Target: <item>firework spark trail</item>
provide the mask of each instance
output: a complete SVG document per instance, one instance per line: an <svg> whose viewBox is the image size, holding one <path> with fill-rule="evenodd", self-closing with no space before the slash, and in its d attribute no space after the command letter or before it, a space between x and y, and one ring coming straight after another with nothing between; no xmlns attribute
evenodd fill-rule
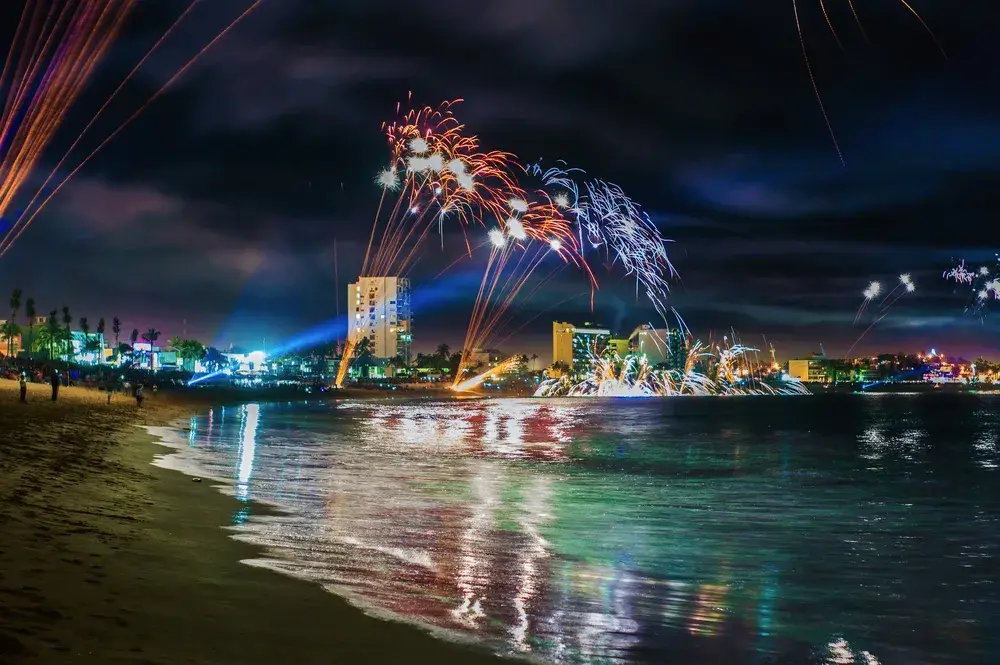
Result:
<svg viewBox="0 0 1000 665"><path fill-rule="evenodd" d="M833 128L831 120L824 104L808 53L802 22L800 16L798 0L791 0L792 10L796 31L804 63L810 84L825 124L841 164L846 165L843 153ZM899 4L914 16L933 41L944 57L948 56L941 42L921 15L907 0L899 0ZM844 50L843 42L835 29L824 0L817 0L822 15L829 30L840 49ZM866 41L870 41L854 4L853 0L847 0L848 5L861 34Z"/></svg>
<svg viewBox="0 0 1000 665"><path fill-rule="evenodd" d="M435 226L442 232L445 219L462 229L468 253L473 253L465 230L470 226L484 226L488 217L506 218L508 201L520 192L514 172L513 155L500 151L482 151L478 137L465 135L465 129L451 109L462 100L453 100L436 107L414 108L401 115L401 105L397 105L397 121L381 125L389 147L389 164L375 179L382 191L361 269L361 276L404 275L413 266L423 243ZM357 335L350 335L337 372L336 385L343 385L358 341Z"/></svg>
<svg viewBox="0 0 1000 665"><path fill-rule="evenodd" d="M652 369L644 356L629 355L624 358L606 356L593 358L591 371L576 381L566 378L545 380L534 394L538 397L588 397L607 396L630 397L726 396L747 395L809 395L808 389L798 380L784 380L778 385L767 382L749 356L757 350L735 342L730 344L727 339L726 344L709 347L698 341L692 343L686 353L683 370L677 371ZM708 372L715 375L715 379L695 368L702 364L709 365Z"/></svg>
<svg viewBox="0 0 1000 665"><path fill-rule="evenodd" d="M251 14L264 0L255 0L252 4L227 25L180 68L142 105L101 142L61 180L45 198L31 211L25 210L0 242L0 257L4 256L23 233L28 228L47 205L71 179L79 171L112 140L138 117L206 53L233 28ZM144 60L163 43L161 37L143 59ZM186 16L191 6L168 30L168 34ZM98 110L98 115L106 108L108 101ZM135 0L124 0L130 7ZM88 129L93 123L96 117L87 125ZM48 183L52 177L51 173L45 182ZM134 75L134 69L125 80ZM80 140L79 135L73 146ZM65 162L65 156L59 163ZM5 174L0 169L0 176ZM112 96L118 93L119 87ZM192 5L198 1L193 0ZM37 196L31 200L36 201Z"/></svg>
<svg viewBox="0 0 1000 665"><path fill-rule="evenodd" d="M182 13L160 37L125 77L102 105L75 139L61 159L57 163L23 210L27 211L32 208L56 174L83 138L102 115L124 87L134 76L146 62L170 36L197 5L200 0L193 0Z"/></svg>
<svg viewBox="0 0 1000 665"><path fill-rule="evenodd" d="M504 229L495 228L489 232L493 246L474 305L453 388L457 389L474 353L479 349L486 348L491 338L495 335L513 303L538 266L551 254L555 253L565 262L581 266L593 280L592 274L580 255L571 224L544 192L539 192L537 200L528 201L524 196L511 197Z"/></svg>
<svg viewBox="0 0 1000 665"><path fill-rule="evenodd" d="M869 303L880 294L882 289L881 284L877 281L872 281L863 292L863 300L857 311L854 321L855 326L865 312Z"/></svg>
<svg viewBox="0 0 1000 665"><path fill-rule="evenodd" d="M0 78L0 89L8 90L0 126L0 215L4 214L40 159L70 107L79 95L120 30L125 19L134 5L134 0L106 0L102 3L68 0L56 11L56 3L51 4L47 13L42 10L43 1L29 1L25 5Z"/></svg>
<svg viewBox="0 0 1000 665"><path fill-rule="evenodd" d="M520 361L520 358L511 357L499 363L495 366L476 376L455 385L451 388L458 392L464 392L472 390L478 387L485 381L490 378L511 372L517 367Z"/></svg>
<svg viewBox="0 0 1000 665"><path fill-rule="evenodd" d="M561 161L544 170L538 163L525 168L527 173L540 178L542 185L557 207L576 221L578 241L582 252L587 244L594 250L602 250L613 264L621 265L626 275L633 277L644 287L647 296L665 321L668 317L669 280L677 275L666 251L666 240L646 213L617 185L598 179L585 180L586 173L581 169L568 167Z"/></svg>
<svg viewBox="0 0 1000 665"><path fill-rule="evenodd" d="M876 316L868 326L859 336L845 353L845 357L849 357L851 353L862 339L881 321L888 315L892 307L901 297L915 292L916 286L909 272L899 275L898 284L890 291L886 295L881 302ZM869 292L873 292L873 297L877 296L881 288L873 290L873 286L879 283L873 281L865 291L866 297ZM897 289L901 291L896 295Z"/></svg>
<svg viewBox="0 0 1000 665"><path fill-rule="evenodd" d="M991 300L1000 300L1000 280L995 275L1000 274L1000 254L996 254L997 267L992 270L987 266L981 266L974 271L968 268L964 259L956 266L943 272L942 277L946 280L970 287L972 294L970 303L966 307L967 311L980 316L984 316Z"/></svg>
<svg viewBox="0 0 1000 665"><path fill-rule="evenodd" d="M970 271L966 268L964 258L958 265L943 273L943 278L947 280L952 280L960 284L972 285L975 279L975 274Z"/></svg>

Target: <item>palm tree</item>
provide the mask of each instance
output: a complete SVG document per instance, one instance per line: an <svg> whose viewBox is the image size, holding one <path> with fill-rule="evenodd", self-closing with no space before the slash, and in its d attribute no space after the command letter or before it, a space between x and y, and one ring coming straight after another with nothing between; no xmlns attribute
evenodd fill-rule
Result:
<svg viewBox="0 0 1000 665"><path fill-rule="evenodd" d="M537 354L532 354L530 360L531 358L531 370L533 371L536 369L537 365L537 361L539 357Z"/></svg>
<svg viewBox="0 0 1000 665"><path fill-rule="evenodd" d="M13 339L18 336L20 331L16 323L12 321L6 321L0 328L0 336L7 344L7 354L9 358L12 354Z"/></svg>
<svg viewBox="0 0 1000 665"><path fill-rule="evenodd" d="M63 334L63 340L65 345L67 360L67 362L71 362L75 351L72 341L72 334L71 327L73 320L70 310L68 306L62 306L62 322L64 327Z"/></svg>
<svg viewBox="0 0 1000 665"><path fill-rule="evenodd" d="M16 325L16 318L21 306L22 290L19 288L15 288L12 292L9 303L11 308L11 314L10 323ZM13 339L12 335L8 340L8 355L11 355L11 343ZM19 328L17 333L14 334L19 336Z"/></svg>
<svg viewBox="0 0 1000 665"><path fill-rule="evenodd" d="M450 345L443 343L437 346L436 355L440 358L445 361L450 357Z"/></svg>
<svg viewBox="0 0 1000 665"><path fill-rule="evenodd" d="M161 335L160 331L155 330L155 328L149 328L142 336L143 340L147 342L150 346L149 359L149 368L153 370L153 358L152 347Z"/></svg>
<svg viewBox="0 0 1000 665"><path fill-rule="evenodd" d="M119 343L119 339L121 331L121 323L118 317L113 317L112 327L112 331L114 335L115 339L115 348L118 349L120 345Z"/></svg>
<svg viewBox="0 0 1000 665"><path fill-rule="evenodd" d="M78 324L84 336L84 349L88 346L90 340L89 333L89 323L87 317L81 317Z"/></svg>
<svg viewBox="0 0 1000 665"><path fill-rule="evenodd" d="M359 369L363 379L367 379L369 375L371 360L371 340L366 336L359 341L355 350L355 364Z"/></svg>
<svg viewBox="0 0 1000 665"><path fill-rule="evenodd" d="M45 329L47 336L50 361L54 359L54 352L55 346L59 339L61 334L61 329L58 322L58 315L57 310L52 310L48 316Z"/></svg>
<svg viewBox="0 0 1000 665"><path fill-rule="evenodd" d="M29 340L27 346L30 359L34 348L34 327L36 315L37 315L34 298L28 298L25 304L25 314L28 319L29 333Z"/></svg>
<svg viewBox="0 0 1000 665"><path fill-rule="evenodd" d="M20 309L21 305L22 291L19 287L13 290L9 303L11 308L11 321L16 321L16 316Z"/></svg>
<svg viewBox="0 0 1000 665"><path fill-rule="evenodd" d="M97 323L96 333L98 337L97 341L99 345L96 350L99 354L98 357L98 361L102 363L105 359L104 354L104 337L106 325L105 324L105 320L102 316Z"/></svg>

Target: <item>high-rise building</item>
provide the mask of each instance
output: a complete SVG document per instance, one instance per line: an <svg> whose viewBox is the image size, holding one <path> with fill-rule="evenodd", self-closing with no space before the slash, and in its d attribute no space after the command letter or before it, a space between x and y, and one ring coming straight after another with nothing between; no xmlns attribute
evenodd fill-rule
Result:
<svg viewBox="0 0 1000 665"><path fill-rule="evenodd" d="M348 340L355 343L366 337L370 341L369 351L374 358L391 358L399 356L408 364L411 359L412 325L410 302L410 284L407 278L385 277L359 277L358 281L348 285Z"/></svg>
<svg viewBox="0 0 1000 665"><path fill-rule="evenodd" d="M673 327L667 334L667 357L666 359L667 369L673 371L683 372L686 366L688 351L688 343L687 336L683 330L679 327Z"/></svg>
<svg viewBox="0 0 1000 665"><path fill-rule="evenodd" d="M670 370L683 370L687 359L688 343L687 337L683 330L679 327L667 329L656 329L646 323L636 328L629 337L631 352L644 357L651 366L664 365Z"/></svg>
<svg viewBox="0 0 1000 665"><path fill-rule="evenodd" d="M611 338L610 330L594 326L587 322L584 327L578 327L572 324L560 322L553 322L553 363L562 362L576 372L585 372L593 363L593 359L604 354Z"/></svg>
<svg viewBox="0 0 1000 665"><path fill-rule="evenodd" d="M635 354L644 357L650 365L655 366L665 362L668 354L666 335L668 331L654 328L646 323L637 327L629 336L630 344L630 351Z"/></svg>

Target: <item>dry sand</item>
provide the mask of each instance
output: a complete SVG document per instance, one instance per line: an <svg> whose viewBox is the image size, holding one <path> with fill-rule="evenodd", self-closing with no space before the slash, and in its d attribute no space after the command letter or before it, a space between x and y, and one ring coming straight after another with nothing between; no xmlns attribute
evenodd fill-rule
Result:
<svg viewBox="0 0 1000 665"><path fill-rule="evenodd" d="M154 452L164 452L137 425L164 424L193 413L199 405L163 396L148 399L141 410L120 394L109 407L104 393L80 388L61 388L58 402L50 402L48 385L29 385L29 404L17 403L17 383L0 379L0 663L101 663L287 665L322 663L487 663L501 660L434 639L410 626L372 619L317 586L238 563L259 554L253 547L229 539L220 526L229 523L239 505L204 483L150 465Z"/></svg>

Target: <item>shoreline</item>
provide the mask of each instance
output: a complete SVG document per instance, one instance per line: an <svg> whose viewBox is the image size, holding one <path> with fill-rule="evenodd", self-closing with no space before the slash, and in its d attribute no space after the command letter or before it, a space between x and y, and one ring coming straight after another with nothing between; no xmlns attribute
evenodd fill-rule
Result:
<svg viewBox="0 0 1000 665"><path fill-rule="evenodd" d="M276 663L383 662L398 659L419 663L499 663L511 661L464 644L444 641L413 625L371 616L318 585L243 562L267 556L260 548L234 540L225 527L244 504L217 491L212 481L194 482L181 472L153 465L154 457L171 454L139 425L169 426L219 400L188 400L165 394L147 400L141 410L121 395L108 407L104 393L82 388L61 388L58 402L51 403L47 385L29 386L29 404L18 404L16 382L0 381L0 545L0 663L169 663L188 662L251 665ZM263 515L271 508L254 504Z"/></svg>

